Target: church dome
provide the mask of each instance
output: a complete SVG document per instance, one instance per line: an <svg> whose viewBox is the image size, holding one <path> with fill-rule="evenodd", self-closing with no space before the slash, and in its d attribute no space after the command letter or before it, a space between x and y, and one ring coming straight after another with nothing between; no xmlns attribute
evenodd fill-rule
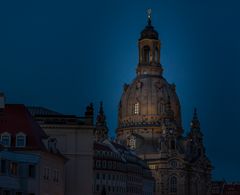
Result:
<svg viewBox="0 0 240 195"><path fill-rule="evenodd" d="M174 84L170 84L160 75L138 75L130 85L125 84L119 107L119 128L126 128L133 127L137 128L147 126L154 126L158 127L165 118L171 117L175 120L178 128L181 129L181 122L180 105L178 97L176 93ZM170 116L169 113L169 107L170 105Z"/></svg>
<svg viewBox="0 0 240 195"><path fill-rule="evenodd" d="M164 131L162 127L170 121L179 136L182 132L180 103L175 89L175 85L168 83L162 75L163 69L160 60L160 55L161 43L158 37L158 33L156 32L151 24L151 13L148 14L148 23L144 30L141 33L141 37L138 42L139 54L139 62L136 71L137 75L131 84L125 84L122 96L119 104L118 127L117 131L118 137L124 139L134 132L141 136L145 140L151 140L145 132L150 132L160 134Z"/></svg>

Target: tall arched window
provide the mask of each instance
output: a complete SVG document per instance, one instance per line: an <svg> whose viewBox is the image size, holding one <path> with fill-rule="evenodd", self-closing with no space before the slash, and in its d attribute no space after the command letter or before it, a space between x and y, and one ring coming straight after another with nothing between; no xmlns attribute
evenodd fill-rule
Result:
<svg viewBox="0 0 240 195"><path fill-rule="evenodd" d="M162 102L160 103L159 104L159 110L160 114L163 114L165 111L165 106Z"/></svg>
<svg viewBox="0 0 240 195"><path fill-rule="evenodd" d="M158 63L158 58L159 52L157 46L155 49L155 62Z"/></svg>
<svg viewBox="0 0 240 195"><path fill-rule="evenodd" d="M137 115L140 113L140 106L139 102L138 102L134 104L133 107L133 112L136 116Z"/></svg>
<svg viewBox="0 0 240 195"><path fill-rule="evenodd" d="M150 61L150 48L148 46L144 46L143 49L143 62L145 63L149 63Z"/></svg>
<svg viewBox="0 0 240 195"><path fill-rule="evenodd" d="M169 183L170 185L170 192L172 193L176 193L177 191L177 178L174 176L173 175L170 179Z"/></svg>

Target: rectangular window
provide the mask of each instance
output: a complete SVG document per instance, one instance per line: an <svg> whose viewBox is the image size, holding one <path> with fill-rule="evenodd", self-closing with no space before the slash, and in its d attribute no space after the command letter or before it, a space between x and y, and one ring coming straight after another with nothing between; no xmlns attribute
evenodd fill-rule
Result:
<svg viewBox="0 0 240 195"><path fill-rule="evenodd" d="M10 136L8 135L2 135L1 137L1 141L4 146L6 147L10 147Z"/></svg>
<svg viewBox="0 0 240 195"><path fill-rule="evenodd" d="M4 174L8 171L7 170L6 167L7 169L6 165L7 161L2 159L1 162L1 173Z"/></svg>
<svg viewBox="0 0 240 195"><path fill-rule="evenodd" d="M138 101L137 103L134 104L134 109L133 107L134 111L134 114L137 115L139 114L140 107L139 109L140 106Z"/></svg>
<svg viewBox="0 0 240 195"><path fill-rule="evenodd" d="M10 191L6 190L4 190L3 193L3 195L10 195Z"/></svg>
<svg viewBox="0 0 240 195"><path fill-rule="evenodd" d="M26 137L22 135L18 135L16 139L16 147L25 147Z"/></svg>
<svg viewBox="0 0 240 195"><path fill-rule="evenodd" d="M18 164L14 162L11 162L9 167L10 169L10 174L16 176L18 175Z"/></svg>
<svg viewBox="0 0 240 195"><path fill-rule="evenodd" d="M53 173L53 181L57 183L59 182L59 171L58 170L54 170Z"/></svg>
<svg viewBox="0 0 240 195"><path fill-rule="evenodd" d="M36 169L35 165L29 165L28 168L28 176L32 178L35 178L36 170Z"/></svg>
<svg viewBox="0 0 240 195"><path fill-rule="evenodd" d="M96 190L98 193L99 189L99 185L96 185Z"/></svg>
<svg viewBox="0 0 240 195"><path fill-rule="evenodd" d="M50 170L48 167L45 167L44 170L44 177L43 175L44 179L45 180L49 180Z"/></svg>

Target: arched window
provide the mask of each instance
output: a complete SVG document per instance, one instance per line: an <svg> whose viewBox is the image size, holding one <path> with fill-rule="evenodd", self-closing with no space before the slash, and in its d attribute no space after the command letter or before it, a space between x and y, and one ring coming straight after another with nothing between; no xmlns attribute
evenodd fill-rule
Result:
<svg viewBox="0 0 240 195"><path fill-rule="evenodd" d="M150 61L150 48L148 46L144 46L143 49L143 62L145 63L149 63Z"/></svg>
<svg viewBox="0 0 240 195"><path fill-rule="evenodd" d="M177 191L177 178L174 176L173 175L170 179L169 183L170 185L170 192L172 193L176 193Z"/></svg>
<svg viewBox="0 0 240 195"><path fill-rule="evenodd" d="M26 135L23 133L18 133L16 136L16 147L25 147L26 145Z"/></svg>
<svg viewBox="0 0 240 195"><path fill-rule="evenodd" d="M11 145L11 135L8 133L6 132L2 134L1 137L1 144L5 146L6 147L10 147Z"/></svg>
<svg viewBox="0 0 240 195"><path fill-rule="evenodd" d="M140 106L139 102L138 102L134 104L133 107L133 112L136 116L137 115L140 113Z"/></svg>
<svg viewBox="0 0 240 195"><path fill-rule="evenodd" d="M158 58L159 52L157 46L155 49L155 62L158 63Z"/></svg>
<svg viewBox="0 0 240 195"><path fill-rule="evenodd" d="M165 107L163 103L161 103L163 102L159 103L159 108L160 114L163 114L165 111Z"/></svg>

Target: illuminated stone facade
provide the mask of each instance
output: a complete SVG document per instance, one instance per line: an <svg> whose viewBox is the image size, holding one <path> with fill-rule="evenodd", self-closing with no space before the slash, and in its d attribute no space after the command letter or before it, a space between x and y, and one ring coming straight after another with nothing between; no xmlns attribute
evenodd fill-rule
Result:
<svg viewBox="0 0 240 195"><path fill-rule="evenodd" d="M131 84L125 84L124 89L119 106L117 136L118 140L133 150L143 159L147 160L149 166L154 174L156 185L155 191L156 195L206 195L210 194L211 178L211 172L212 166L205 153L203 142L203 136L200 129L200 124L195 110L191 125L190 133L184 137L181 121L181 112L180 103L175 88L175 84L169 84L166 79L162 76L163 70L160 60L160 55L161 45L157 32L151 24L151 17L149 14L148 19L148 23L144 30L141 32L141 36L138 42L139 52L139 63L136 70L137 75Z"/></svg>
<svg viewBox="0 0 240 195"><path fill-rule="evenodd" d="M154 184L155 182L150 169L148 168L147 163L136 155L136 153L127 147L108 138L108 130L106 122L106 118L103 110L103 106L101 102L98 116L96 121L94 149L94 195L102 195L106 194L111 195L152 195L154 194Z"/></svg>

